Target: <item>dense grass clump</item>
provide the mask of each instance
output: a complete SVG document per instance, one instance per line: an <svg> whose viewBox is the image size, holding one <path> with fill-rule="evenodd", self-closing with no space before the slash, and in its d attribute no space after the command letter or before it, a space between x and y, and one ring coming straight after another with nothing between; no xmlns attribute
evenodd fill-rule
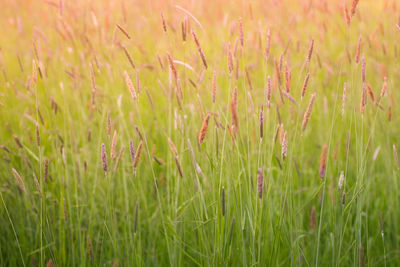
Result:
<svg viewBox="0 0 400 267"><path fill-rule="evenodd" d="M396 0L374 1L294 1L284 0L227 2L223 1L72 1L56 0L34 1L13 0L1 9L0 65L2 72L0 84L0 266L342 266L400 266L399 143L399 77L400 6Z"/></svg>

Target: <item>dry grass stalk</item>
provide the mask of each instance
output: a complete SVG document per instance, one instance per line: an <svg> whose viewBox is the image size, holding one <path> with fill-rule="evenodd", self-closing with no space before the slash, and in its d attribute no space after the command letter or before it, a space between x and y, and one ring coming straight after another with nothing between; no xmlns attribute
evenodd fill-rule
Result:
<svg viewBox="0 0 400 267"><path fill-rule="evenodd" d="M165 161L161 158L160 158L155 155L156 146L154 143L152 151L152 156L155 161L160 165L163 166L161 165L165 165Z"/></svg>
<svg viewBox="0 0 400 267"><path fill-rule="evenodd" d="M234 147L236 140L236 136L233 132L233 131L228 123L227 126L228 132L233 142L232 143Z"/></svg>
<svg viewBox="0 0 400 267"><path fill-rule="evenodd" d="M346 196L345 190L343 190L342 197L342 205L344 205L345 204Z"/></svg>
<svg viewBox="0 0 400 267"><path fill-rule="evenodd" d="M278 132L279 134L279 141L282 146L283 143L283 139L285 132L283 123L282 122L279 126Z"/></svg>
<svg viewBox="0 0 400 267"><path fill-rule="evenodd" d="M346 1L344 4L344 13L346 21L347 26L349 27L351 22L351 19L348 8Z"/></svg>
<svg viewBox="0 0 400 267"><path fill-rule="evenodd" d="M165 33L167 32L166 21L165 20L162 12L160 12L160 14L162 21L162 26Z"/></svg>
<svg viewBox="0 0 400 267"><path fill-rule="evenodd" d="M194 39L196 45L198 49L198 51L202 60L203 64L206 70L208 67L205 57L204 53L202 49L198 40L198 38L195 32L192 29L191 33Z"/></svg>
<svg viewBox="0 0 400 267"><path fill-rule="evenodd" d="M266 96L266 100L268 108L270 107L271 101L271 79L269 75L267 78Z"/></svg>
<svg viewBox="0 0 400 267"><path fill-rule="evenodd" d="M307 73L307 74L304 81L301 93L301 98L302 100L305 95L309 80L310 77L310 73Z"/></svg>
<svg viewBox="0 0 400 267"><path fill-rule="evenodd" d="M137 165L139 161L142 149L142 140L140 140L139 144L138 144L135 158L133 164L134 169L136 169Z"/></svg>
<svg viewBox="0 0 400 267"><path fill-rule="evenodd" d="M11 153L11 151L8 147L4 145L0 145L0 148L7 152L7 153Z"/></svg>
<svg viewBox="0 0 400 267"><path fill-rule="evenodd" d="M208 127L210 116L210 114L207 114L203 121L202 126L199 133L198 140L199 145L201 145L203 143L207 133Z"/></svg>
<svg viewBox="0 0 400 267"><path fill-rule="evenodd" d="M179 159L176 155L175 157L175 161L178 171L179 174L182 179L183 177L183 171L181 165L179 161Z"/></svg>
<svg viewBox="0 0 400 267"><path fill-rule="evenodd" d="M372 87L368 82L366 85L368 93L368 95L372 103L375 103L375 99Z"/></svg>
<svg viewBox="0 0 400 267"><path fill-rule="evenodd" d="M286 130L283 134L282 140L281 142L282 146L281 153L282 159L285 159L287 156L288 139L287 135L287 131Z"/></svg>
<svg viewBox="0 0 400 267"><path fill-rule="evenodd" d="M358 4L359 0L353 0L351 10L351 16L354 16L356 11L356 8Z"/></svg>
<svg viewBox="0 0 400 267"><path fill-rule="evenodd" d="M311 113L313 105L315 100L316 95L314 92L311 97L310 101L303 118L302 125L302 131L304 131L305 130L307 125L310 118Z"/></svg>
<svg viewBox="0 0 400 267"><path fill-rule="evenodd" d="M129 39L131 39L130 35L128 33L123 27L118 24L116 24L116 25L121 32Z"/></svg>
<svg viewBox="0 0 400 267"><path fill-rule="evenodd" d="M365 56L364 54L361 60L361 74L362 82L365 83L366 81L366 61Z"/></svg>
<svg viewBox="0 0 400 267"><path fill-rule="evenodd" d="M35 185L36 189L39 193L40 197L43 197L40 186L39 182L34 172L33 174L33 178Z"/></svg>
<svg viewBox="0 0 400 267"><path fill-rule="evenodd" d="M326 166L327 160L328 146L325 144L323 147L320 159L319 174L321 178L324 178L326 174Z"/></svg>
<svg viewBox="0 0 400 267"><path fill-rule="evenodd" d="M379 154L381 147L379 146L375 149L372 159L372 161L376 161L377 158Z"/></svg>
<svg viewBox="0 0 400 267"><path fill-rule="evenodd" d="M250 76L248 71L248 67L246 67L245 70L246 77L248 84L249 88L252 90L253 88Z"/></svg>
<svg viewBox="0 0 400 267"><path fill-rule="evenodd" d="M187 142L191 158L193 164L196 163L195 153L194 152L193 147L191 143L189 138L188 137Z"/></svg>
<svg viewBox="0 0 400 267"><path fill-rule="evenodd" d="M285 74L284 72L285 80L285 84L286 92L288 92L289 94L291 87L291 72L289 68L288 64L286 61L285 68Z"/></svg>
<svg viewBox="0 0 400 267"><path fill-rule="evenodd" d="M106 148L104 143L102 143L101 146L101 154L102 166L104 173L107 173L107 157Z"/></svg>
<svg viewBox="0 0 400 267"><path fill-rule="evenodd" d="M239 128L239 122L237 110L237 100L238 90L236 86L233 91L232 99L231 102L230 106L232 122L232 126L233 132L236 134L238 132Z"/></svg>
<svg viewBox="0 0 400 267"><path fill-rule="evenodd" d="M123 50L125 54L128 59L129 62L134 69L136 68L136 67L128 51L125 46L122 46Z"/></svg>
<svg viewBox="0 0 400 267"><path fill-rule="evenodd" d="M365 111L366 101L366 90L365 86L366 87L365 83L363 83L361 95L360 104L360 112L362 115Z"/></svg>
<svg viewBox="0 0 400 267"><path fill-rule="evenodd" d="M263 169L261 168L258 169L257 182L257 187L258 195L260 199L262 198L263 188Z"/></svg>
<svg viewBox="0 0 400 267"><path fill-rule="evenodd" d="M270 29L267 30L266 42L265 51L265 56L267 60L269 57L270 51L271 35Z"/></svg>
<svg viewBox="0 0 400 267"><path fill-rule="evenodd" d="M240 18L239 16L238 23L239 37L240 43L243 48L244 45L244 39L243 24L241 16Z"/></svg>
<svg viewBox="0 0 400 267"><path fill-rule="evenodd" d="M182 38L182 40L185 42L187 38L187 34L189 27L189 22L187 17L186 16L184 20L181 24Z"/></svg>
<svg viewBox="0 0 400 267"><path fill-rule="evenodd" d="M176 70L174 62L171 55L168 53L167 52L168 64L169 62L170 71L171 71L174 78L175 84L178 84L177 70Z"/></svg>
<svg viewBox="0 0 400 267"><path fill-rule="evenodd" d="M24 182L22 178L16 170L17 169L12 168L13 175L17 182L19 186L20 190L26 193L26 188Z"/></svg>
<svg viewBox="0 0 400 267"><path fill-rule="evenodd" d="M48 179L49 173L49 164L50 160L47 158L45 158L44 161L44 181L46 184Z"/></svg>
<svg viewBox="0 0 400 267"><path fill-rule="evenodd" d="M380 98L379 96L380 99L384 97L387 91L387 79L385 76L384 80L380 94Z"/></svg>
<svg viewBox="0 0 400 267"><path fill-rule="evenodd" d="M19 138L15 135L13 135L13 138L15 142L19 148L23 148L23 146Z"/></svg>
<svg viewBox="0 0 400 267"><path fill-rule="evenodd" d="M116 155L116 151L117 139L117 132L118 131L114 130L113 136L111 144L110 157L113 159L115 159Z"/></svg>
<svg viewBox="0 0 400 267"><path fill-rule="evenodd" d="M341 171L338 184L338 189L341 191L343 188L345 176L344 175L344 171Z"/></svg>
<svg viewBox="0 0 400 267"><path fill-rule="evenodd" d="M312 38L312 40L310 42L309 51L308 49L308 54L306 62L308 64L310 61L313 53L314 45L314 38Z"/></svg>
<svg viewBox="0 0 400 267"><path fill-rule="evenodd" d="M35 60L32 60L32 82L36 84L38 80L37 69L37 65Z"/></svg>
<svg viewBox="0 0 400 267"><path fill-rule="evenodd" d="M276 61L275 59L274 62L276 73L276 77L278 82L279 88L281 85L281 71L277 62Z"/></svg>
<svg viewBox="0 0 400 267"><path fill-rule="evenodd" d="M231 74L234 68L233 63L233 58L231 48L231 46L230 41L227 46L227 62L229 74L230 72Z"/></svg>
<svg viewBox="0 0 400 267"><path fill-rule="evenodd" d="M137 94L132 82L127 71L124 71L125 82L131 94L133 100L136 100L137 98Z"/></svg>
<svg viewBox="0 0 400 267"><path fill-rule="evenodd" d="M135 148L132 140L130 140L129 143L129 149L131 161L132 168L134 171L134 164L136 155L135 152Z"/></svg>
<svg viewBox="0 0 400 267"><path fill-rule="evenodd" d="M294 98L294 97L289 94L291 93L289 93L284 90L280 90L283 95L284 96L288 99L293 103L296 105L298 105L298 103Z"/></svg>
<svg viewBox="0 0 400 267"><path fill-rule="evenodd" d="M168 142L170 146L171 150L173 153L176 158L178 156L178 152L176 147L175 145L170 138L168 138Z"/></svg>
<svg viewBox="0 0 400 267"><path fill-rule="evenodd" d="M117 170L122 157L123 153L125 149L125 148L126 147L122 146L119 151L116 157L116 161L114 167L114 172Z"/></svg>
<svg viewBox="0 0 400 267"><path fill-rule="evenodd" d="M36 138L37 146L40 147L41 143L40 133L39 128L39 124L36 124L35 130Z"/></svg>

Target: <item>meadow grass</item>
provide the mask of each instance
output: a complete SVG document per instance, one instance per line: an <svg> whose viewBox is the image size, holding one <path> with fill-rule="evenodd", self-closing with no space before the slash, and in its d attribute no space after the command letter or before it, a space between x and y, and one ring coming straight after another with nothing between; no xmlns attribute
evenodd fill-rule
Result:
<svg viewBox="0 0 400 267"><path fill-rule="evenodd" d="M398 59L400 34L399 17L400 6L395 0L375 1L236 1L117 1L11 0L1 10L0 66L2 71L0 86L0 199L0 266L396 266L400 264L399 164L397 156L399 127L397 99L399 76Z"/></svg>

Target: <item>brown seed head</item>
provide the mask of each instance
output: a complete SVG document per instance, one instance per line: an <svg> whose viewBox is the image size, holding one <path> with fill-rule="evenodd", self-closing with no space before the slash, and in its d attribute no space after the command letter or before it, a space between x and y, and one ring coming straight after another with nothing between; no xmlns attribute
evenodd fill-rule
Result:
<svg viewBox="0 0 400 267"><path fill-rule="evenodd" d="M306 77L304 81L301 93L301 97L302 99L305 95L306 91L310 76L310 73L307 73Z"/></svg>
<svg viewBox="0 0 400 267"><path fill-rule="evenodd" d="M267 77L267 81L266 96L267 106L270 107L271 99L271 80L270 76Z"/></svg>
<svg viewBox="0 0 400 267"><path fill-rule="evenodd" d="M167 32L167 29L165 20L162 12L160 12L160 14L162 21L162 26L165 33Z"/></svg>
<svg viewBox="0 0 400 267"><path fill-rule="evenodd" d="M115 159L116 155L116 151L117 139L117 132L118 131L114 130L111 146L111 148L110 155L112 159Z"/></svg>
<svg viewBox="0 0 400 267"><path fill-rule="evenodd" d="M287 135L287 131L285 131L282 138L282 148L281 153L282 159L285 159L287 156L288 138Z"/></svg>
<svg viewBox="0 0 400 267"><path fill-rule="evenodd" d="M173 153L176 158L178 156L178 152L176 147L170 138L168 138L168 140L171 150Z"/></svg>
<svg viewBox="0 0 400 267"><path fill-rule="evenodd" d="M308 54L306 62L309 63L311 59L313 53L314 43L314 38L312 38L312 40L310 42L309 51L308 49Z"/></svg>
<svg viewBox="0 0 400 267"><path fill-rule="evenodd" d="M270 29L268 29L267 32L266 42L265 51L265 55L266 59L268 59L270 52L270 48L271 36Z"/></svg>
<svg viewBox="0 0 400 267"><path fill-rule="evenodd" d="M14 177L16 180L21 190L21 191L26 192L26 188L24 182L22 178L16 170L17 169L12 168L12 170Z"/></svg>
<svg viewBox="0 0 400 267"><path fill-rule="evenodd" d="M107 157L106 148L103 142L101 145L101 154L102 166L105 173L107 173Z"/></svg>
<svg viewBox="0 0 400 267"><path fill-rule="evenodd" d="M244 39L243 24L242 19L240 16L238 20L239 37L240 43L243 48L244 45Z"/></svg>
<svg viewBox="0 0 400 267"><path fill-rule="evenodd" d="M320 160L319 174L321 178L324 178L326 174L326 164L327 160L328 146L325 144L323 147L321 155Z"/></svg>
<svg viewBox="0 0 400 267"><path fill-rule="evenodd" d="M258 169L257 184L258 195L260 199L262 198L263 188L263 170L264 169L260 168Z"/></svg>
<svg viewBox="0 0 400 267"><path fill-rule="evenodd" d="M127 71L124 71L125 82L131 94L133 100L136 100L137 98L136 90L135 89Z"/></svg>
<svg viewBox="0 0 400 267"><path fill-rule="evenodd" d="M178 80L177 74L177 71L175 67L175 65L173 61L172 56L168 53L167 52L168 61L170 69L174 78L176 85Z"/></svg>
<svg viewBox="0 0 400 267"><path fill-rule="evenodd" d="M353 0L351 10L351 16L355 16L354 15L356 11L356 8L358 4L359 0Z"/></svg>
<svg viewBox="0 0 400 267"><path fill-rule="evenodd" d="M141 139L138 145L137 150L137 151L133 165L135 169L136 168L139 161L142 149L142 141Z"/></svg>
<svg viewBox="0 0 400 267"><path fill-rule="evenodd" d="M45 158L44 161L44 182L47 183L49 171L49 162L50 162L49 158Z"/></svg>
<svg viewBox="0 0 400 267"><path fill-rule="evenodd" d="M210 116L210 114L206 114L208 115L204 118L201 129L200 130L199 136L198 137L198 142L200 146L203 143L207 133L208 127Z"/></svg>
<svg viewBox="0 0 400 267"><path fill-rule="evenodd" d="M233 58L231 48L231 46L230 41L227 46L227 60L229 74L230 72L231 74L234 68L233 63Z"/></svg>
<svg viewBox="0 0 400 267"><path fill-rule="evenodd" d="M196 45L198 49L198 51L202 60L204 66L207 70L207 64L204 53L201 47L197 36L195 32L192 29L191 33L194 39Z"/></svg>
<svg viewBox="0 0 400 267"><path fill-rule="evenodd" d="M310 100L309 104L303 118L302 125L302 131L304 131L310 118L311 113L312 109L315 99L316 94L314 93L313 93Z"/></svg>

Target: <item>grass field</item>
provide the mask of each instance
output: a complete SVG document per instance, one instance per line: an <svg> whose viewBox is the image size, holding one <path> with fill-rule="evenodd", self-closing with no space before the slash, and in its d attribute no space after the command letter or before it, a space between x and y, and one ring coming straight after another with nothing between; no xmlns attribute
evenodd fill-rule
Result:
<svg viewBox="0 0 400 267"><path fill-rule="evenodd" d="M299 0L237 1L124 1L10 0L1 2L0 75L0 266L400 266L400 168L397 151L400 147L399 84L400 3L396 0L328 1Z"/></svg>

